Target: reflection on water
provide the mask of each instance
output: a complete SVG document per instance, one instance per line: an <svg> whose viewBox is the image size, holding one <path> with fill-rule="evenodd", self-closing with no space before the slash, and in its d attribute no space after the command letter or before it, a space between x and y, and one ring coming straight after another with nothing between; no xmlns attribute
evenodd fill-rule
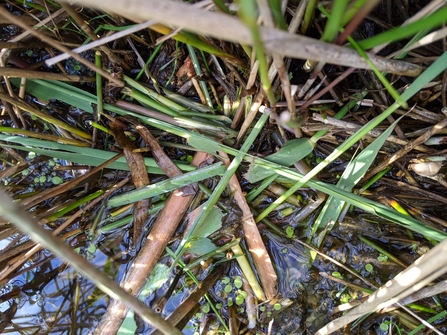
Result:
<svg viewBox="0 0 447 335"><path fill-rule="evenodd" d="M287 243L281 240L281 238L270 233L266 233L269 239L269 251L274 260L273 262L278 276L278 292L285 298L297 298L297 295L302 287L301 283L307 280L309 275L308 272L311 265L310 252L302 246L298 244Z"/></svg>

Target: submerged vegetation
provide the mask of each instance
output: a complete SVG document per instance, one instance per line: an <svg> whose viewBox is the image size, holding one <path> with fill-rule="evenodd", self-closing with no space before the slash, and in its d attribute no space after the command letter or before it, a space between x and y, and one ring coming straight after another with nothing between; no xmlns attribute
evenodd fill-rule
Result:
<svg viewBox="0 0 447 335"><path fill-rule="evenodd" d="M445 0L421 1L210 0L194 1L151 0L95 1L6 0L0 7L0 103L2 110L0 141L2 163L0 201L0 332L11 334L182 334L446 334L446 316L447 182L445 178L447 107L447 9Z"/></svg>

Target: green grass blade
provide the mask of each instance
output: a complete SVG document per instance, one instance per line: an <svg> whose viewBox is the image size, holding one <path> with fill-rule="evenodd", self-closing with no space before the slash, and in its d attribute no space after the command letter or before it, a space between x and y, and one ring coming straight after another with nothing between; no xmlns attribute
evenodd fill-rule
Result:
<svg viewBox="0 0 447 335"><path fill-rule="evenodd" d="M217 7L222 11L225 13L229 14L231 13L227 6L223 0L213 0L213 1L216 6Z"/></svg>
<svg viewBox="0 0 447 335"><path fill-rule="evenodd" d="M438 320L442 319L444 320L447 315L447 311L445 310L430 318L426 321L429 323L433 323ZM416 335L426 327L424 324L421 324L410 332L409 331L408 335Z"/></svg>
<svg viewBox="0 0 447 335"><path fill-rule="evenodd" d="M212 165L171 178L163 181L130 191L112 198L108 202L108 207L115 207L124 205L138 201L146 198L150 198L164 193L173 191L174 190L203 180L209 178L211 178L217 175L223 175L226 169L220 162Z"/></svg>
<svg viewBox="0 0 447 335"><path fill-rule="evenodd" d="M306 138L300 138L289 141L277 152L273 154L266 157L265 159L272 162L285 166L289 166L299 161L304 158L311 153L315 146L315 144ZM264 179L272 176L274 173L271 171L265 169L261 166L251 163L248 171L244 176L250 183L254 183Z"/></svg>
<svg viewBox="0 0 447 335"><path fill-rule="evenodd" d="M310 180L307 184L308 186L332 196L336 197L350 204L363 210L400 225L413 231L421 234L428 238L431 238L437 241L442 241L447 237L447 233L430 227L411 217L402 214L382 204L346 191L339 188L334 185L326 184L320 181ZM285 177L295 181L299 181L303 179L302 175L294 171L263 160L264 161L258 160L259 164L263 164L265 168L270 169Z"/></svg>
<svg viewBox="0 0 447 335"><path fill-rule="evenodd" d="M401 225L434 239L440 241L447 237L447 234L438 230L429 227L425 227L423 223L413 218L401 214L392 209L381 204L354 194L341 190L334 185L330 185L319 181L309 180L307 183L308 186L324 193L335 196L367 212ZM162 121L145 118L141 118L141 121L163 130L187 139L189 144L196 143L206 144L212 153L216 154L220 149L230 155L235 156L241 153L240 151L222 144L195 132L189 131ZM268 161L264 159L247 154L245 154L244 159L249 162L258 164L282 176L294 181L298 181L303 180L304 176L295 171L280 165ZM430 78L425 79L430 80Z"/></svg>
<svg viewBox="0 0 447 335"><path fill-rule="evenodd" d="M425 18L421 19L417 21L398 28L390 29L383 33L375 36L371 38L363 40L358 42L359 47L365 50L370 49L381 44L394 42L411 36L418 33L423 30L429 30L439 26L447 22L447 7L443 7L434 13Z"/></svg>
<svg viewBox="0 0 447 335"><path fill-rule="evenodd" d="M419 32L414 36L412 38L405 46L402 50L399 51L401 52L392 58L397 59L401 59L407 56L407 55L412 49L420 47L427 44L432 43L436 41L441 38L442 38L443 33L438 36L438 32L445 31L447 28L443 28L429 34L430 30L426 29Z"/></svg>
<svg viewBox="0 0 447 335"><path fill-rule="evenodd" d="M357 13L365 4L368 0L357 0L354 4L347 9L343 15L342 21L341 22L341 26L343 27L350 21L354 18Z"/></svg>
<svg viewBox="0 0 447 335"><path fill-rule="evenodd" d="M251 203L258 195L262 193L262 191L266 189L278 176L279 175L275 173L268 177L262 181L262 183L256 188L254 188L247 194L246 199L248 203Z"/></svg>
<svg viewBox="0 0 447 335"><path fill-rule="evenodd" d="M203 208L203 211L199 215L193 224L192 227L182 241L181 245L176 252L176 260L180 258L185 249L185 245L198 227L204 223L208 214L217 203L222 193L227 186L231 178L234 174L242 161L245 155L256 138L259 134L269 117L268 113L264 113L255 125L243 145L234 158L211 195L208 199Z"/></svg>
<svg viewBox="0 0 447 335"><path fill-rule="evenodd" d="M332 42L336 36L341 27L341 22L345 11L349 1L345 0L335 0L332 6L332 10L331 14L327 16L328 18L321 40L327 42Z"/></svg>
<svg viewBox="0 0 447 335"><path fill-rule="evenodd" d="M305 35L309 26L313 16L314 16L315 7L318 1L316 0L309 0L307 5L306 8L304 17L303 22L301 26L301 34Z"/></svg>
<svg viewBox="0 0 447 335"><path fill-rule="evenodd" d="M80 108L80 109L93 114L93 104L96 104L96 96L90 93L84 91L78 88L65 83L51 80L29 79L27 81L26 92L42 100L48 101L54 99L62 101L70 105ZM20 80L11 78L10 80L15 86L19 87L20 83Z"/></svg>
<svg viewBox="0 0 447 335"><path fill-rule="evenodd" d="M405 108L409 108L406 102L402 100L399 94L390 83L386 78L377 68L369 58L367 54L357 43L351 36L348 36L347 39L360 55L364 58L371 68L377 77L387 90L397 103L398 103ZM321 6L318 8L326 15L330 17L332 16ZM342 32L345 30L343 28L339 28L340 32Z"/></svg>
<svg viewBox="0 0 447 335"><path fill-rule="evenodd" d="M366 173L375 159L384 142L392 132L394 128L400 120L402 118L399 118L385 131L375 140L369 145L355 158L351 161L345 170L337 184L337 187L350 192L352 189ZM335 197L330 196L316 220L313 226L311 234L315 234L318 228L322 229L327 225L333 225L338 219L344 206L345 202Z"/></svg>
<svg viewBox="0 0 447 335"><path fill-rule="evenodd" d="M271 85L268 74L268 65L266 60L267 58L265 52L263 43L257 22L258 16L258 9L255 0L240 0L236 1L239 6L238 13L242 20L247 26L251 33L253 41L253 46L257 59L259 63L259 71L260 77L264 92L265 92L271 106L274 106L276 101Z"/></svg>
<svg viewBox="0 0 447 335"><path fill-rule="evenodd" d="M122 77L126 84L143 93L152 99L169 108L172 110L177 111L177 112L185 110L185 107L182 106L172 101L166 97L147 87L143 85L129 77L125 75ZM173 116L177 116L175 115L170 115Z"/></svg>
<svg viewBox="0 0 447 335"><path fill-rule="evenodd" d="M131 89L127 87L122 88L122 93L128 95L128 96L133 98L138 101L145 106L149 106L149 107L161 112L172 117L174 117L178 115L178 113L172 109L163 104L158 101L153 99L147 95L144 94L134 89Z"/></svg>
<svg viewBox="0 0 447 335"><path fill-rule="evenodd" d="M129 79L129 83L147 93L146 95L136 90L128 88L123 89L131 96L142 103L150 106L155 109L172 117L174 117L176 122L189 128L200 129L220 134L225 134L232 138L238 133L232 129L212 120L206 120L202 118L191 118L179 116L177 111L172 108L184 108L166 98L156 98L154 91L147 91L144 87ZM97 103L97 99L94 95L65 83L55 81L35 80L27 80L27 92L43 100L47 100L54 99L59 100L93 114L93 105ZM128 115L133 116L139 119L147 119L143 116L109 104L104 104L104 109L123 115ZM15 81L15 84L19 85L19 81ZM147 95L154 97L153 99Z"/></svg>
<svg viewBox="0 0 447 335"><path fill-rule="evenodd" d="M94 166L97 166L112 158L116 153L103 150L64 144L36 139L26 138L19 136L0 134L0 140L2 141L20 144L20 146L8 145L11 147L26 151L38 153L48 156L70 161L75 163ZM163 172L152 158L145 158L144 160L149 173L164 174ZM107 167L126 171L130 170L129 169L124 157L121 157ZM183 171L192 171L196 168L182 162L176 162L177 166Z"/></svg>
<svg viewBox="0 0 447 335"><path fill-rule="evenodd" d="M381 247L377 244L362 236L359 236L359 238L362 242L371 247L380 253L384 255L389 258L389 259L395 263L401 265L405 269L408 265L403 262L397 257L393 255L390 251L386 249Z"/></svg>
<svg viewBox="0 0 447 335"><path fill-rule="evenodd" d="M324 161L319 164L283 195L257 216L256 221L258 222L264 218L286 199L289 196L296 192L296 191L307 183L323 169L337 158L344 152L353 146L371 130L377 126L397 109L401 106L395 103L380 115L369 122L351 136L329 155ZM401 96L404 101L406 101L423 88L426 84L432 80L447 67L447 52L441 56L427 69L419 76Z"/></svg>
<svg viewBox="0 0 447 335"><path fill-rule="evenodd" d="M76 208L89 202L102 195L104 192L103 190L99 190L82 198L69 205L62 208L55 213L47 217L46 218L47 221L51 222L62 216L67 213Z"/></svg>
<svg viewBox="0 0 447 335"><path fill-rule="evenodd" d="M281 10L281 1L279 0L268 0L269 6L273 17L277 27L282 30L287 31L288 27L288 26L284 18L283 14Z"/></svg>

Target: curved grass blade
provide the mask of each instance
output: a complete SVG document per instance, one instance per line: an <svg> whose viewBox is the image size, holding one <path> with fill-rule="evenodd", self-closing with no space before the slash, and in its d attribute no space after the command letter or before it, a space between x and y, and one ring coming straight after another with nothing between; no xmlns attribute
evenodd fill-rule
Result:
<svg viewBox="0 0 447 335"><path fill-rule="evenodd" d="M374 64L369 58L368 55L358 44L351 36L347 36L347 39L356 50L365 60L369 65L377 77L387 90L397 103L398 103L405 108L409 108L406 102L402 100L399 94L386 78L377 68ZM319 8L325 15L331 16L321 5ZM342 32L345 30L341 27L340 32Z"/></svg>
<svg viewBox="0 0 447 335"><path fill-rule="evenodd" d="M307 183L308 186L320 191L337 197L365 211L406 227L438 241L445 239L447 234L441 231L429 227L425 227L423 223L413 218L405 216L381 204L343 190L339 189L335 186L311 179ZM213 147L213 152L221 150L233 156L239 155L240 151L222 144L195 132L189 131L162 121L151 119L141 117L142 122L171 133L185 138L193 146L190 139L194 139L194 143L200 148L204 145L208 146L209 148ZM273 163L261 158L246 154L243 159L249 162L258 164L271 171L294 181L298 181L303 180L304 176L293 170L278 164Z"/></svg>
<svg viewBox="0 0 447 335"><path fill-rule="evenodd" d="M222 175L227 170L220 162L212 165L193 171L153 184L131 191L125 193L110 199L108 202L108 206L113 207L121 206L127 204L158 195L201 181L208 178L211 178L217 175Z"/></svg>
<svg viewBox="0 0 447 335"><path fill-rule="evenodd" d="M418 33L423 30L427 29L429 30L439 26L447 22L447 7L443 7L431 15L417 21L398 28L390 29L383 33L375 36L371 38L363 40L358 42L359 47L363 49L363 50L367 50L382 44L394 42L411 36Z"/></svg>
<svg viewBox="0 0 447 335"><path fill-rule="evenodd" d="M354 145L371 130L377 126L397 109L401 106L397 103L394 103L380 115L369 122L351 136L336 149L322 162L313 169L297 183L261 213L260 213L256 219L257 223L264 218L286 199L307 183L323 169L337 158L344 152ZM426 84L432 80L447 67L447 52L441 56L415 80L405 92L400 97L405 101L406 101L423 88Z"/></svg>
<svg viewBox="0 0 447 335"><path fill-rule="evenodd" d="M71 145L66 145L58 143L36 139L26 138L19 136L8 135L0 134L0 140L2 141L20 144L21 146L10 145L10 146L24 151L40 153L44 155L74 162L74 163L97 166L112 158L117 153L102 150ZM149 158L145 158L145 164L149 173L164 174L153 159ZM130 169L129 168L123 156L116 161L110 164L109 168L127 171ZM176 162L178 167L183 171L192 171L196 168L182 162Z"/></svg>
<svg viewBox="0 0 447 335"><path fill-rule="evenodd" d="M383 144L402 117L400 117L375 140L369 145L355 158L350 162L338 182L337 187L346 191L351 192L352 188L357 184L366 173L376 157ZM337 221L344 206L345 202L335 197L330 196L316 220L313 226L311 235L315 234L318 228L322 229L326 227L326 225L332 226ZM320 236L317 240L320 244L323 240ZM325 234L329 231L325 230ZM318 248L321 245L317 245Z"/></svg>

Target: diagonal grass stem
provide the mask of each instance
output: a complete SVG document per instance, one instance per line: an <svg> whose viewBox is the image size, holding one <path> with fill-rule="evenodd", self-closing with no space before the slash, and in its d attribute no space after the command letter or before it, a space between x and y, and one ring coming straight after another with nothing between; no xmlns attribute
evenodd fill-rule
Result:
<svg viewBox="0 0 447 335"><path fill-rule="evenodd" d="M322 162L313 169L298 182L262 212L256 217L256 222L259 222L286 200L289 196L293 194L302 187L327 166L347 150L353 146L371 130L377 126L397 109L401 106L397 103L394 103L380 115L369 122L350 137L336 149ZM409 99L446 68L447 60L447 51L435 61L424 73L419 76L401 96L402 100L406 101Z"/></svg>
<svg viewBox="0 0 447 335"><path fill-rule="evenodd" d="M185 250L185 246L188 241L194 234L195 230L203 224L213 207L218 201L222 193L228 184L231 178L236 171L250 147L262 129L265 123L269 117L269 113L264 113L258 121L236 156L235 156L224 175L222 177L219 183L205 204L202 211L197 218L188 233L184 238L179 248L176 253L176 258L173 264L176 264L177 261L182 255Z"/></svg>

